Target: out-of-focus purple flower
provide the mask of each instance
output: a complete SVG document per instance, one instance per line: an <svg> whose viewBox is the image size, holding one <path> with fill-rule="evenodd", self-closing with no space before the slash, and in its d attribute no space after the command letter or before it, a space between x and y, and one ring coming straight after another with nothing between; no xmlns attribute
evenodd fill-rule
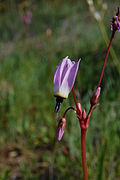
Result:
<svg viewBox="0 0 120 180"><path fill-rule="evenodd" d="M64 134L66 124L66 120L65 117L62 117L62 120L61 118L58 124L57 133L57 138L59 142L62 138Z"/></svg>
<svg viewBox="0 0 120 180"><path fill-rule="evenodd" d="M116 13L114 17L113 16L111 23L110 21L110 25L111 31L116 31L117 29L120 33L120 11L119 6L116 10Z"/></svg>
<svg viewBox="0 0 120 180"><path fill-rule="evenodd" d="M25 15L21 15L21 21L25 24L30 24L32 19L32 12L31 11L27 11Z"/></svg>
<svg viewBox="0 0 120 180"><path fill-rule="evenodd" d="M55 111L58 112L60 107L60 103L64 100L63 99L67 98L74 84L78 69L80 61L80 60L76 62L75 61L71 61L68 57L68 56L66 57L60 62L56 68L54 75L54 95L56 98L57 103L56 106Z"/></svg>
<svg viewBox="0 0 120 180"><path fill-rule="evenodd" d="M101 87L98 87L94 93L93 94L91 98L90 102L92 106L96 105L99 97L100 95Z"/></svg>

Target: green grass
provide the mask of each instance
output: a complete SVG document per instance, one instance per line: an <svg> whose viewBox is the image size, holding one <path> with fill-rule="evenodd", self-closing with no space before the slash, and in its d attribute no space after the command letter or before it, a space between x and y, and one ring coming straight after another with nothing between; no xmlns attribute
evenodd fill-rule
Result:
<svg viewBox="0 0 120 180"><path fill-rule="evenodd" d="M96 86L100 73L105 55L106 45L104 41L98 25L88 10L87 3L76 1L77 2L61 3L56 0L55 2L47 1L47 3L41 2L32 5L33 13L33 17L32 22L29 26L27 32L27 37L24 37L24 27L21 21L17 10L12 7L11 11L2 13L0 18L1 22L0 29L1 37L0 48L0 146L2 158L0 161L0 179L8 179L14 175L22 177L24 179L65 179L69 177L69 179L82 179L82 170L80 136L80 130L78 122L75 115L71 112L67 115L67 124L65 134L63 139L59 144L56 139L57 118L54 113L55 99L53 96L53 77L55 68L61 59L68 55L72 59L82 59L75 86L76 94L80 93L79 98L83 108L89 109L89 98ZM89 179L107 179L111 180L120 178L120 167L119 154L120 144L120 110L119 75L110 55L109 57L102 84L102 91L98 107L93 113L91 118L86 140L87 157L88 171ZM109 37L110 37L110 30L108 24L112 16L113 9L111 0L108 4L108 8L104 22L106 26ZM117 33L113 43L113 46L119 61L120 37ZM74 105L71 93L69 97L62 105L60 116L69 105ZM50 37L45 36L47 27L51 29L52 33ZM17 153L14 158L11 152ZM76 87L80 87L78 90Z"/></svg>

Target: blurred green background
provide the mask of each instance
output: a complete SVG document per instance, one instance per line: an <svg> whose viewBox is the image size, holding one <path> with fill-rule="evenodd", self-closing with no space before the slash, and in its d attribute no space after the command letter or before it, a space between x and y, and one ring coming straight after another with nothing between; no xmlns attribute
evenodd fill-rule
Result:
<svg viewBox="0 0 120 180"><path fill-rule="evenodd" d="M115 1L111 0L107 1L97 0L80 0L70 0L66 1L60 0L45 0L15 1L11 0L0 1L0 96L0 180L14 179L28 179L32 180L57 179L63 180L70 179L83 179L82 166L80 136L80 127L75 115L71 111L67 116L67 124L65 134L61 142L57 142L56 135L56 131L58 120L68 106L74 106L72 94L70 94L68 99L62 104L61 111L58 117L54 114L55 100L53 96L53 77L55 68L62 58L68 55L70 59L75 60L81 58L80 66L75 85L75 91L78 99L86 109L87 112L89 108L89 99L97 84L104 59L108 42L111 36L110 25L110 21L114 13L115 8L120 5L118 0ZM120 35L117 31L113 43L113 48L110 53L102 82L102 90L98 107L93 113L91 117L86 139L88 174L90 180L116 180L120 179L120 85ZM32 18L30 24L24 24L20 17L28 11L32 11Z"/></svg>

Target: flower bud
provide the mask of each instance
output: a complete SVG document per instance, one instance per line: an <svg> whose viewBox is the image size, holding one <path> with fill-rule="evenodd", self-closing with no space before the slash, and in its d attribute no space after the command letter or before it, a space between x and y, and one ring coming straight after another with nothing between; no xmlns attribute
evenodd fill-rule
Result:
<svg viewBox="0 0 120 180"><path fill-rule="evenodd" d="M93 94L90 101L91 105L92 106L96 105L99 97L100 95L101 87L98 87L94 93Z"/></svg>
<svg viewBox="0 0 120 180"><path fill-rule="evenodd" d="M82 113L82 108L80 103L77 103L78 107L78 111L79 117Z"/></svg>
<svg viewBox="0 0 120 180"><path fill-rule="evenodd" d="M62 117L62 120L61 118L58 124L57 133L57 138L59 142L62 138L64 134L66 124L66 120L65 117Z"/></svg>
<svg viewBox="0 0 120 180"><path fill-rule="evenodd" d="M85 109L83 109L82 114L82 119L84 120L86 117L86 113Z"/></svg>
<svg viewBox="0 0 120 180"><path fill-rule="evenodd" d="M116 8L116 12L112 19L112 21L110 23L111 31L115 32L117 29L119 33L120 31L120 8L118 8L120 7Z"/></svg>

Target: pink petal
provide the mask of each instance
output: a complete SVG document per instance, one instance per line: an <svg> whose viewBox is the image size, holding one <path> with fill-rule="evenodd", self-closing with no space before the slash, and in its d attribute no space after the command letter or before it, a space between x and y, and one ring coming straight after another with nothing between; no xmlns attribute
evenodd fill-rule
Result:
<svg viewBox="0 0 120 180"><path fill-rule="evenodd" d="M59 142L62 138L64 134L64 129L61 127L59 127L57 131L57 138Z"/></svg>

